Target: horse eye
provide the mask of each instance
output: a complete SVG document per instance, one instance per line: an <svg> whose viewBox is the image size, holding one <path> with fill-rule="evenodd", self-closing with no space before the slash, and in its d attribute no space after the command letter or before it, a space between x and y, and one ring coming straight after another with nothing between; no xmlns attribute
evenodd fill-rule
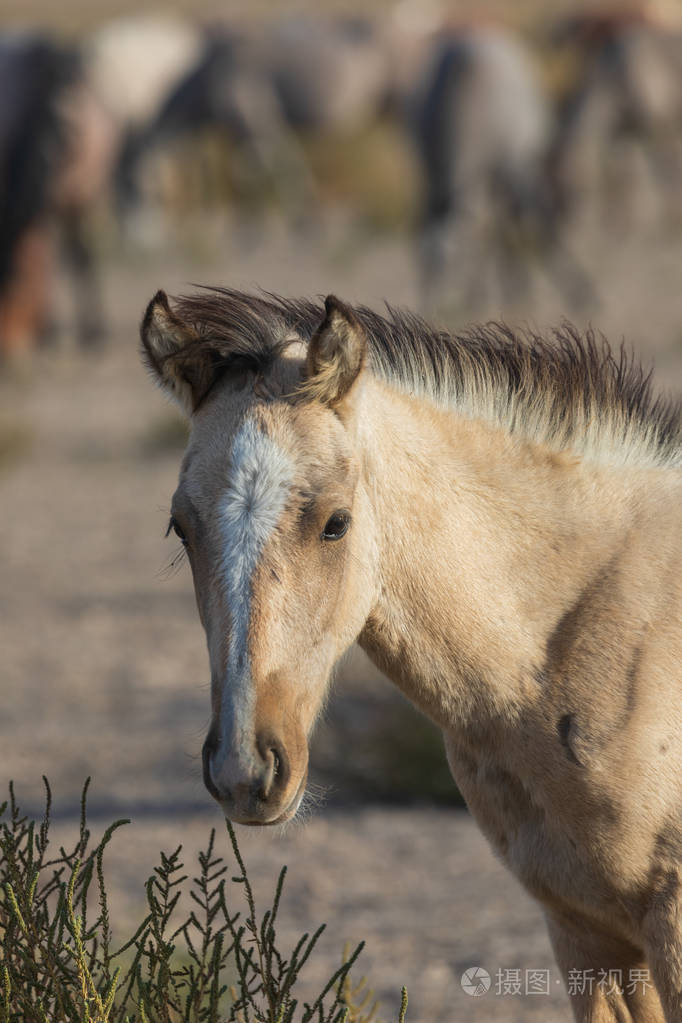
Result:
<svg viewBox="0 0 682 1023"><path fill-rule="evenodd" d="M347 531L349 527L351 519L350 514L346 511L340 510L333 513L327 522L321 535L321 539L326 540L337 540L343 537Z"/></svg>
<svg viewBox="0 0 682 1023"><path fill-rule="evenodd" d="M166 538L170 533L172 529L183 545L187 546L187 539L183 531L175 519L171 516L166 533Z"/></svg>

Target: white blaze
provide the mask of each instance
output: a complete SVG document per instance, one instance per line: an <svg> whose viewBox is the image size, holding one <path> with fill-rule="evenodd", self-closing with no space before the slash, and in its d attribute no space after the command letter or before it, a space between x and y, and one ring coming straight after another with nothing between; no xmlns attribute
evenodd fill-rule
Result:
<svg viewBox="0 0 682 1023"><path fill-rule="evenodd" d="M247 641L250 616L251 581L262 552L282 513L291 485L293 466L289 457L252 419L246 419L235 437L231 456L230 483L225 493L219 515L219 526L222 538L222 576L225 596L231 619L227 669L221 703L220 742L216 757L218 764L230 754L224 743L235 744L242 750L252 749L254 737L253 719L255 702L251 678Z"/></svg>

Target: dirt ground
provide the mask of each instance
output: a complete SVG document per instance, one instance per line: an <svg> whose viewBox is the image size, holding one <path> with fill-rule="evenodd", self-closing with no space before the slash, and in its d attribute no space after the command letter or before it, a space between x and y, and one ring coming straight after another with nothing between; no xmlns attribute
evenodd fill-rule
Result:
<svg viewBox="0 0 682 1023"><path fill-rule="evenodd" d="M137 361L137 326L145 303L158 286L176 293L199 281L311 294L333 291L350 300L415 305L418 291L408 241L395 237L354 242L344 230L331 229L324 238L292 240L277 223L247 247L237 235L221 235L201 263L179 252L109 260L104 289L113 332L108 348L89 358L75 352L69 340L70 304L64 286L58 295L65 342L24 367L0 375L0 486L0 652L0 762L4 779L15 778L21 803L39 809L42 773L52 782L60 828L72 828L83 779L93 775L91 807L102 827L116 816L131 816L136 823L114 841L108 860L114 893L114 919L136 914L143 882L160 848L196 848L219 820L203 787L198 757L208 716L207 662L187 567L163 577L175 545L163 538L179 460L174 420ZM344 940L368 942L361 967L382 1000L382 1016L396 1020L402 983L410 989L409 1023L450 1023L456 1019L566 1021L569 1015L538 909L494 859L466 813L452 809L365 805L359 791L352 805L334 800L333 793L304 823L279 834L244 832L243 851L263 898L267 898L282 862L291 867L281 929L283 942L324 921L330 925L309 974L312 984L338 960ZM622 338L656 362L656 379L673 389L682 383L681 241L661 236L605 247L597 238L586 253L599 272L601 305L588 316L617 343ZM488 311L543 327L568 312L548 281L540 281L530 305ZM494 994L511 969L550 970L550 995ZM464 994L459 977L469 966L483 966L492 976L492 989L481 999ZM347 674L374 694L382 684L355 664ZM344 757L355 756L351 733ZM324 743L313 760L324 763Z"/></svg>

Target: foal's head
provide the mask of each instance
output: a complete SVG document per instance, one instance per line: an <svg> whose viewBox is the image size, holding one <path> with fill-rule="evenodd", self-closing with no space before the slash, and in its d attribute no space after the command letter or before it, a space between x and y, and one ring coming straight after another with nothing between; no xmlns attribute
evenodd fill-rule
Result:
<svg viewBox="0 0 682 1023"><path fill-rule="evenodd" d="M200 319L200 300L184 302L174 311L161 291L149 305L141 331L145 358L164 388L177 400L191 420L191 434L172 504L170 524L188 551L200 617L206 633L211 667L211 723L203 750L204 780L228 818L245 824L281 823L296 814L306 786L309 732L320 707L333 664L359 635L374 601L376 555L371 508L361 480L357 438L366 353L366 336L352 311L331 296L307 347L289 332L251 351L236 322L230 330Z"/></svg>

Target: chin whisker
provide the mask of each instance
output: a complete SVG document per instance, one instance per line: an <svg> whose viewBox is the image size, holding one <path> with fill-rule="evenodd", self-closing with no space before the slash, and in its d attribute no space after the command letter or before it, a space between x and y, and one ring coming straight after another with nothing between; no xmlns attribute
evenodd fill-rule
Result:
<svg viewBox="0 0 682 1023"><path fill-rule="evenodd" d="M308 783L302 797L295 815L290 820L283 823L281 827L283 835L292 825L305 823L311 819L319 808L324 805L328 791L328 787L314 783Z"/></svg>

